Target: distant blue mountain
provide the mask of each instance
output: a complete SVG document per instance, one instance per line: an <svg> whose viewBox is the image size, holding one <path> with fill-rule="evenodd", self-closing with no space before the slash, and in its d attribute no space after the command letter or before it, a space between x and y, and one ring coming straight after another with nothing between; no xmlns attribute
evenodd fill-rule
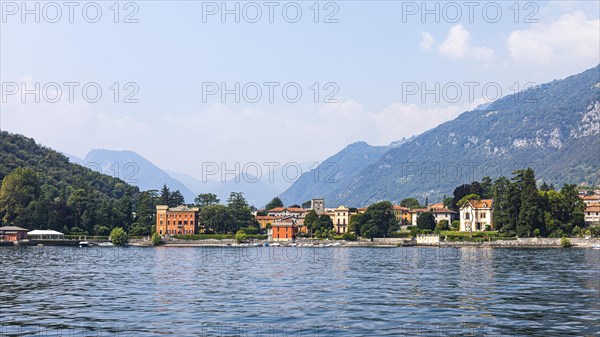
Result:
<svg viewBox="0 0 600 337"><path fill-rule="evenodd" d="M143 157L136 153L131 151L120 151L101 149L94 149L87 154L80 164L107 175L119 178L129 184L137 186L142 190L160 190L165 183L172 191L179 190L184 197L187 203L192 203L196 195L185 185Z"/></svg>

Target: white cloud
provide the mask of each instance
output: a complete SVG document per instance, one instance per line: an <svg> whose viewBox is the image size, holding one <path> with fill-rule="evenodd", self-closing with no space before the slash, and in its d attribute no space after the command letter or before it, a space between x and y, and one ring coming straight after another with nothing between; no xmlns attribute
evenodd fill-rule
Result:
<svg viewBox="0 0 600 337"><path fill-rule="evenodd" d="M461 25L456 25L451 28L446 39L438 48L438 52L442 55L457 59L470 58L484 60L490 60L494 58L494 50L484 47L480 47L472 46L470 41L471 37L469 32Z"/></svg>
<svg viewBox="0 0 600 337"><path fill-rule="evenodd" d="M455 59L472 59L484 61L492 61L495 57L494 50L484 47L473 46L471 43L471 35L469 31L465 29L462 25L459 24L452 27L451 28L446 38L436 49L437 53L443 56ZM420 48L426 50L431 50L435 42L434 36L427 32L422 33L423 40L420 43Z"/></svg>
<svg viewBox="0 0 600 337"><path fill-rule="evenodd" d="M509 36L507 41L509 54L515 63L543 66L559 65L565 63L583 63L587 66L595 66L600 60L600 20L588 20L585 13L580 10L560 16L556 21L546 24L532 24L530 28L513 31Z"/></svg>
<svg viewBox="0 0 600 337"><path fill-rule="evenodd" d="M435 39L429 32L425 32L423 33L422 34L422 40L420 43L419 47L424 50L430 50L434 43L435 43Z"/></svg>

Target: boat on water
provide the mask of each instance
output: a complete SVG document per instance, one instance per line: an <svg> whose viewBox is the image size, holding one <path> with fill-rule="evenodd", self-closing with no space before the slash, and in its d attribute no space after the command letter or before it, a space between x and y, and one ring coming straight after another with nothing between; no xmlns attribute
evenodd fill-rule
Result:
<svg viewBox="0 0 600 337"><path fill-rule="evenodd" d="M269 247L269 243L264 243L264 247Z"/></svg>
<svg viewBox="0 0 600 337"><path fill-rule="evenodd" d="M92 245L88 242L86 241L82 241L80 242L79 243L79 247L89 247Z"/></svg>
<svg viewBox="0 0 600 337"><path fill-rule="evenodd" d="M110 242L102 242L97 245L100 247L112 247L115 245Z"/></svg>
<svg viewBox="0 0 600 337"><path fill-rule="evenodd" d="M590 247L593 249L600 249L600 245L594 245Z"/></svg>

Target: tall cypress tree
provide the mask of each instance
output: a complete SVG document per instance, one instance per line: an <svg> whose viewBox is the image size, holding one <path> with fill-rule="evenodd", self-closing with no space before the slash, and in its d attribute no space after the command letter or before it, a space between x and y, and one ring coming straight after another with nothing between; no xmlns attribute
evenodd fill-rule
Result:
<svg viewBox="0 0 600 337"><path fill-rule="evenodd" d="M537 229L544 230L541 214L539 207L539 195L536 184L534 171L530 168L529 169L516 171L516 177L513 178L521 188L520 202L520 206L517 223L517 235L526 237L531 236L534 230Z"/></svg>

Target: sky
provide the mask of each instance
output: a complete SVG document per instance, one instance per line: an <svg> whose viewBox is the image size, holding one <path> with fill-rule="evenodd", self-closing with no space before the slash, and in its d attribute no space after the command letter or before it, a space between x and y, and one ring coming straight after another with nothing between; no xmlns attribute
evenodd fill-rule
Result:
<svg viewBox="0 0 600 337"><path fill-rule="evenodd" d="M34 138L41 144L82 158L93 148L135 151L163 169L199 177L207 163L218 163L233 168L236 163L301 163L323 160L351 143L362 140L377 146L422 133L471 109L527 87L579 73L600 63L600 1L476 1L466 2L340 1L254 2L150 1L42 2L2 1L0 15L0 80L1 84L0 129Z"/></svg>

